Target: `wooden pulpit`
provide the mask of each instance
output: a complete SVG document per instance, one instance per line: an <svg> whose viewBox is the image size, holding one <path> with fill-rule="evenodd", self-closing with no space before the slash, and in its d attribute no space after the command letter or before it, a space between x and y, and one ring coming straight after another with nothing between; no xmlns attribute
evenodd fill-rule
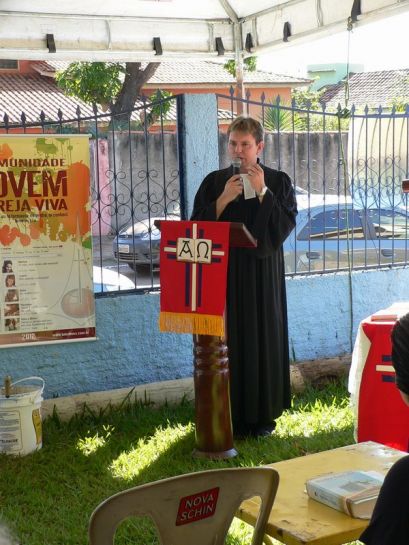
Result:
<svg viewBox="0 0 409 545"><path fill-rule="evenodd" d="M225 338L208 335L199 335L193 334L195 410L195 423L196 447L193 453L194 456L215 459L222 459L236 456L237 452L233 444L233 436L230 401L230 387L228 349ZM242 247L253 248L257 247L257 242L242 223L230 223L230 247ZM160 229L161 221L157 220L154 224Z"/></svg>

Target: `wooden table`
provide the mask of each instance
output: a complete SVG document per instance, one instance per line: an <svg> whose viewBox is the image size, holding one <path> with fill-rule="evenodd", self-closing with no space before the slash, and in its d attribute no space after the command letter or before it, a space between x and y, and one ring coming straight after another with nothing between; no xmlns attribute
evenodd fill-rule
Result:
<svg viewBox="0 0 409 545"><path fill-rule="evenodd" d="M408 453L373 442L364 442L276 463L270 465L280 474L280 483L267 527L267 535L272 537L287 545L341 545L358 539L368 524L367 520L356 519L335 510L309 498L305 491L305 483L308 478L326 473L357 469L372 470L385 474L394 462ZM249 524L254 524L258 513L258 498L244 501L236 515Z"/></svg>

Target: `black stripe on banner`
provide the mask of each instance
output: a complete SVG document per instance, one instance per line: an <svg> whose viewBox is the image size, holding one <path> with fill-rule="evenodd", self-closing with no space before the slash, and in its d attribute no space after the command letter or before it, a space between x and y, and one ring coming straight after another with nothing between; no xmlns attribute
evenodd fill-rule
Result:
<svg viewBox="0 0 409 545"><path fill-rule="evenodd" d="M199 263L198 266L198 300L197 298L198 303L198 307L201 307L202 295L202 289L203 265Z"/></svg>
<svg viewBox="0 0 409 545"><path fill-rule="evenodd" d="M392 356L389 354L385 354L381 356L382 360L382 362L388 362L392 361Z"/></svg>
<svg viewBox="0 0 409 545"><path fill-rule="evenodd" d="M190 299L190 264L186 263L188 264L185 264L185 306L189 307Z"/></svg>
<svg viewBox="0 0 409 545"><path fill-rule="evenodd" d="M213 243L212 246L215 250L216 249L222 248L222 244L218 243Z"/></svg>
<svg viewBox="0 0 409 545"><path fill-rule="evenodd" d="M382 373L382 382L396 383L395 382L395 376L393 375L383 375Z"/></svg>
<svg viewBox="0 0 409 545"><path fill-rule="evenodd" d="M176 260L177 258L176 254L172 255L174 254L167 254L167 258L172 260Z"/></svg>
<svg viewBox="0 0 409 545"><path fill-rule="evenodd" d="M221 258L212 257L212 258L211 262L214 263L220 263L222 261Z"/></svg>
<svg viewBox="0 0 409 545"><path fill-rule="evenodd" d="M167 245L171 246L175 246L177 245L177 241L171 240L169 241L167 241Z"/></svg>

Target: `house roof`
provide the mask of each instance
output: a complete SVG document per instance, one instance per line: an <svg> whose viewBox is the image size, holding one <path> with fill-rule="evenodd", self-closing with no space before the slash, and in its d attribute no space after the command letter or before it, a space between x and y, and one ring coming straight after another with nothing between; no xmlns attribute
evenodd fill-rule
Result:
<svg viewBox="0 0 409 545"><path fill-rule="evenodd" d="M391 106L392 100L403 96L409 102L409 69L402 69L400 70L378 71L357 73L350 75L349 82L349 105L361 108L367 105L372 108ZM329 86L322 96L321 101L326 103L328 107L335 108L340 104L343 105L345 101L345 82L341 82L333 86Z"/></svg>
<svg viewBox="0 0 409 545"><path fill-rule="evenodd" d="M68 63L52 61L33 61L30 66L39 74L6 73L0 75L0 119L6 112L10 123L21 123L21 114L24 110L26 117L26 123L38 123L40 119L40 114L43 110L48 120L58 120L58 109L62 111L65 119L76 119L78 105L81 111L81 117L94 116L92 107L77 99L65 95L57 86L54 80L55 71L67 68ZM234 84L235 80L219 63L204 61L178 63L161 63L155 74L149 81L151 87L163 87L167 84L175 84L192 86L196 83L213 86ZM270 72L258 71L254 72L245 72L245 81L247 85L252 84L272 87L280 85L290 87L309 84L310 80L274 74ZM166 117L168 121L176 121L176 108L172 100L171 108ZM219 110L219 119L231 119L231 113L224 110ZM138 113L134 113L133 118L139 118ZM142 102L138 102L135 107L142 106ZM98 114L103 114L102 110L98 110Z"/></svg>
<svg viewBox="0 0 409 545"><path fill-rule="evenodd" d="M191 61L180 63L161 63L158 69L149 81L149 84L161 85L170 84L177 84L181 83L186 84L202 83L211 84L234 84L236 80L223 66L223 64L209 61ZM244 70L244 83L251 84L284 84L288 86L296 84L307 85L312 81L308 79L295 77L260 70L252 71Z"/></svg>
<svg viewBox="0 0 409 545"><path fill-rule="evenodd" d="M224 67L222 63L207 61L186 61L184 62L162 62L152 77L148 82L149 86L182 85L207 84L214 86L219 84L225 86L234 84L236 80ZM244 70L244 83L261 85L268 84L291 86L305 86L310 84L312 80L304 78L289 76L266 71L258 70L251 72ZM69 63L50 61L36 61L31 64L34 69L44 75L53 76L55 71L65 69Z"/></svg>
<svg viewBox="0 0 409 545"><path fill-rule="evenodd" d="M5 113L8 115L10 123L21 123L21 113L25 113L27 123L36 123L40 121L40 114L43 110L48 120L58 120L58 110L61 109L65 119L76 118L77 116L76 110L80 105L82 116L92 116L93 112L92 107L76 99L67 96L58 88L53 80L35 75L9 74L0 75L0 113L1 119Z"/></svg>
<svg viewBox="0 0 409 545"><path fill-rule="evenodd" d="M67 96L59 89L53 79L43 77L39 75L3 74L0 78L0 123L4 122L4 115L7 114L9 124L22 124L21 115L23 111L26 117L25 123L40 124L40 113L43 111L47 120L58 120L58 110L62 111L64 120L77 119L77 108L80 107L80 117L94 117L93 107L78 99ZM176 103L172 99L170 109L166 116L166 121L177 121ZM231 112L219 109L218 114L219 120L231 120ZM139 120L139 112L135 111L130 119ZM137 101L134 108L143 107L143 101ZM96 113L105 114L100 107ZM109 116L109 112L104 115Z"/></svg>

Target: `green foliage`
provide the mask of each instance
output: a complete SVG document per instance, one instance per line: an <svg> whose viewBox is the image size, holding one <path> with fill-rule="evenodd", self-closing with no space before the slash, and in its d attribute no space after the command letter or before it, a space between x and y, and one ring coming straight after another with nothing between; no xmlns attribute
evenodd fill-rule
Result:
<svg viewBox="0 0 409 545"><path fill-rule="evenodd" d="M280 106L274 101L265 109L264 120L264 125L267 129L272 131L280 129L280 131L315 132L330 131L347 131L349 126L350 111L346 108L335 112L324 112L321 100L324 90L315 91L300 89L295 89L292 93L292 104L284 104ZM291 110L284 109L282 106L288 107L293 106Z"/></svg>
<svg viewBox="0 0 409 545"><path fill-rule="evenodd" d="M159 89L149 97L149 101L153 103L145 119L146 123L150 126L158 120L167 118L166 116L170 109L171 105L171 101L164 101L162 100L172 96L173 93Z"/></svg>
<svg viewBox="0 0 409 545"><path fill-rule="evenodd" d="M308 109L317 111L321 111L322 107L321 98L325 90L313 91L309 89L294 89L292 92L292 98L295 102L296 107L302 109Z"/></svg>
<svg viewBox="0 0 409 545"><path fill-rule="evenodd" d="M273 105L265 107L264 116L264 126L267 130L274 131L299 131L303 130L303 123L298 113L291 110L283 109Z"/></svg>
<svg viewBox="0 0 409 545"><path fill-rule="evenodd" d="M404 96L400 96L392 99L387 105L391 108L395 108L396 113L397 112L402 113L406 112L407 109L409 105L409 98Z"/></svg>
<svg viewBox="0 0 409 545"><path fill-rule="evenodd" d="M122 86L122 76L125 71L124 66L120 63L90 62L76 62L69 65L66 70L57 72L56 77L57 84L66 94L80 99L84 102L90 104L96 103L103 105L109 104L115 100Z"/></svg>
<svg viewBox="0 0 409 545"><path fill-rule="evenodd" d="M243 62L243 66L244 70L251 72L256 71L257 67L257 57L253 56L251 57L247 57ZM235 60L229 60L222 66L234 77L236 77L236 64Z"/></svg>
<svg viewBox="0 0 409 545"><path fill-rule="evenodd" d="M240 454L237 458L215 461L191 457L194 446L194 407L186 401L177 406L164 406L156 410L144 401L134 401L131 395L119 408L108 407L98 412L85 407L82 415L76 416L64 423L56 412L43 422L44 444L41 450L22 458L0 455L0 493L2 518L23 545L86 545L88 520L93 510L103 499L121 490L144 483L184 473L219 467L249 466L266 464L353 443L353 415L345 385L334 383L319 391L311 389L293 399L292 407L278 419L276 431L269 437L236 440L236 447ZM153 525L145 519L132 518L118 528L115 544L153 545L158 543ZM252 532L246 524L235 520L226 543L230 545L249 545Z"/></svg>

